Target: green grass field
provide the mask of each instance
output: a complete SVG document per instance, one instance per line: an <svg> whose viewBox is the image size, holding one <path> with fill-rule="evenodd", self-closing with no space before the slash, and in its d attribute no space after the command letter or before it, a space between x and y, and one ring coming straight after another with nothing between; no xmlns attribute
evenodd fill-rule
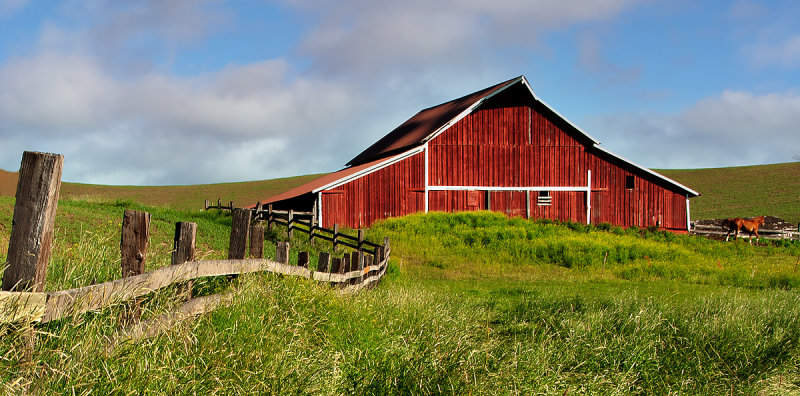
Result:
<svg viewBox="0 0 800 396"><path fill-rule="evenodd" d="M28 349L27 326L0 328L0 385L6 393L105 393L204 394L208 393L431 394L783 394L800 392L800 277L797 272L800 243L787 243L756 246L743 242L729 243L653 231L509 219L496 213L420 214L380 222L367 231L369 240L390 236L393 249L389 272L378 288L351 297L306 280L266 275L239 276L228 289L236 294L233 304L173 329L155 338L136 342L117 341L125 307L114 307L36 327L36 347ZM119 278L119 232L124 208L150 210L154 223L147 269L168 265L174 221L197 221L200 257L224 258L231 219L224 214L150 207L127 201L62 200L59 204L54 253L47 280L48 291ZM142 301L144 319L157 315L177 303L170 289ZM7 246L13 198L0 198L0 250ZM224 279L198 284L202 294L220 291L228 284ZM304 235L293 243L306 247Z"/></svg>
<svg viewBox="0 0 800 396"><path fill-rule="evenodd" d="M118 306L34 327L35 342L31 348L30 325L0 326L0 388L4 394L74 394L143 393L162 394L577 394L800 394L800 243L794 242L724 242L648 230L510 219L492 212L418 214L376 223L366 234L376 242L389 235L393 249L388 274L378 287L351 297L307 280L258 274L196 282L197 294L235 292L233 304L175 327L157 337L134 342L118 338L126 308ZM59 290L120 278L119 241L123 209L149 210L153 220L147 270L168 265L175 221L198 222L198 259L225 258L231 221L225 212L198 210L206 197L245 202L247 197L261 197L261 188L287 189L304 179L277 181L182 187L106 187L63 184L56 221L53 252L45 290ZM662 171L704 194L692 202L694 218L770 213L793 222L799 200L786 198L798 193L796 177L776 178L800 170L800 164L784 164L721 170ZM179 302L168 288L141 301L144 320L170 310ZM0 196L0 262L6 259L14 199ZM268 233L267 256L274 257L274 242L284 234L277 230ZM750 176L759 187L744 195L734 195ZM302 234L292 244L302 249L310 248Z"/></svg>

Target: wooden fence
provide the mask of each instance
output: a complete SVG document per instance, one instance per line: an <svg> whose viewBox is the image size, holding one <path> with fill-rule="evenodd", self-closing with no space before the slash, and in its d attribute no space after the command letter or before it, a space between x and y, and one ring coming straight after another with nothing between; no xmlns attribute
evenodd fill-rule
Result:
<svg viewBox="0 0 800 396"><path fill-rule="evenodd" d="M690 231L691 234L700 235L717 239L724 239L728 233L728 229L719 225L711 224L692 224ZM758 231L760 238L767 239L779 239L800 240L800 231L797 227L774 230L772 229L760 229ZM749 234L746 230L741 230L738 234L738 238L755 238L755 236ZM734 237L734 233L731 233L730 238Z"/></svg>
<svg viewBox="0 0 800 396"><path fill-rule="evenodd" d="M295 229L308 233L312 241L316 238L333 241L334 253L320 251L315 270L308 268L311 260L310 252L298 252L296 265L289 264L290 243L277 242L275 260L263 259L264 225L259 219L262 214L253 210L232 208L232 222L228 260L194 261L197 225L189 222L176 223L171 265L143 274L149 242L150 213L128 210L124 211L120 249L123 279L68 290L49 292L43 291L58 195L63 156L52 154L25 152L23 156L8 255L8 266L3 277L3 289L0 293L0 323L28 321L43 323L130 301L171 285L182 284L183 293L191 298L191 281L199 278L259 272L265 272L306 278L338 286L346 292L353 292L374 285L385 275L390 253L388 237L382 245L365 241L363 229L356 238L333 230L323 229L293 218L293 213L282 214L274 212L267 216L267 228L273 223L287 225L289 235ZM186 302L181 312L199 313L205 311L197 306L212 307L227 299L223 296L206 296ZM335 257L339 245L351 247L354 251ZM31 216L31 208L49 214L45 216ZM297 224L309 226L305 230ZM248 248L251 259L246 259Z"/></svg>

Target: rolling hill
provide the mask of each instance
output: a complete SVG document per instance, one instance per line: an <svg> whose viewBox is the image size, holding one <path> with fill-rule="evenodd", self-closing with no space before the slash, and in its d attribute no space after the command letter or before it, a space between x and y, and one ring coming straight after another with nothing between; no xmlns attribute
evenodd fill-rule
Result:
<svg viewBox="0 0 800 396"><path fill-rule="evenodd" d="M729 217L747 217L761 215L775 216L794 223L800 222L800 162L721 168L689 169L663 169L657 171L701 193L699 197L691 199L692 220ZM109 200L130 200L147 205L160 206L183 210L201 208L205 199L215 200L220 197L223 202L232 201L243 204L249 204L300 185L321 175L300 176L259 181L200 185L143 187L139 186L106 186L63 182L61 193L62 198ZM13 196L17 182L17 173L0 170L0 196Z"/></svg>

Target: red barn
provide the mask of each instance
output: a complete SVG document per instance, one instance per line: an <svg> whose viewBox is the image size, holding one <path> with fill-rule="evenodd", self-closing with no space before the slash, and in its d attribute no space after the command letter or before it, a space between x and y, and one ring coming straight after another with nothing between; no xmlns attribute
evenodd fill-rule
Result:
<svg viewBox="0 0 800 396"><path fill-rule="evenodd" d="M345 168L264 201L277 209L313 212L321 226L330 227L335 223L355 228L366 227L376 220L418 212L490 210L517 216L590 223L609 223L621 226L658 227L674 230L688 230L690 214L689 199L700 194L691 189L602 148L597 141L558 113L536 96L523 75L454 100L421 111L351 160Z"/></svg>

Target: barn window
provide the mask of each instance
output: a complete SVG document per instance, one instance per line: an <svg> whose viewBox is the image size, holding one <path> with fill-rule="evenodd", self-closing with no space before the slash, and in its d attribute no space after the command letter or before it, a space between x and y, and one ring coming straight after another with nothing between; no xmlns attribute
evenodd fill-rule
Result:
<svg viewBox="0 0 800 396"><path fill-rule="evenodd" d="M550 206L552 203L552 198L550 192L551 191L539 191L538 194L537 201L537 205L540 206Z"/></svg>
<svg viewBox="0 0 800 396"><path fill-rule="evenodd" d="M634 189L635 185L635 177L632 175L627 175L625 179L625 188L630 190Z"/></svg>

